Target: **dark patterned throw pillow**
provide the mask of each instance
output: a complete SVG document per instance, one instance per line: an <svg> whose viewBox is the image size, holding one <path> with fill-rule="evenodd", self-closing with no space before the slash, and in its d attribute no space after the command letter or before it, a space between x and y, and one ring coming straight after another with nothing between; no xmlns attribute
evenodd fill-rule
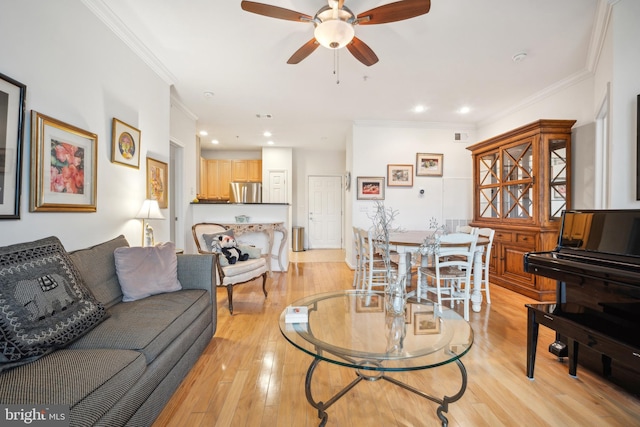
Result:
<svg viewBox="0 0 640 427"><path fill-rule="evenodd" d="M85 286L81 277L59 240L55 236L39 240L0 248L0 371L30 362L56 349L64 347L100 323L106 316L105 308L96 300Z"/></svg>

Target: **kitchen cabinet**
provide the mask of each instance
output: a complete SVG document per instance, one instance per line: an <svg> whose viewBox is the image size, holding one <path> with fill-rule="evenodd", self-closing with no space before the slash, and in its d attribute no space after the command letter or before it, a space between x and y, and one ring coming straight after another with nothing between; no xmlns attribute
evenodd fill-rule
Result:
<svg viewBox="0 0 640 427"><path fill-rule="evenodd" d="M562 211L571 207L571 128L576 121L570 120L540 120L466 148L472 151L474 184L474 212L472 226L492 228L496 230L490 263L490 283L499 285L540 301L555 301L556 282L550 279L530 274L524 271L523 259L525 254L532 251L548 251L556 248Z"/></svg>
<svg viewBox="0 0 640 427"><path fill-rule="evenodd" d="M262 182L262 164L261 160L232 160L232 181L237 182Z"/></svg>
<svg viewBox="0 0 640 427"><path fill-rule="evenodd" d="M199 198L211 200L228 200L229 196L231 177L231 160L201 159L200 176L200 191Z"/></svg>

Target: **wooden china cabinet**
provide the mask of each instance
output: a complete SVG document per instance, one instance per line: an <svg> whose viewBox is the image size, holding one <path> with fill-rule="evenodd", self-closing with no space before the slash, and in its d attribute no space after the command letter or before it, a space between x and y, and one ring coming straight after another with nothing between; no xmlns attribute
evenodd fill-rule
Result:
<svg viewBox="0 0 640 427"><path fill-rule="evenodd" d="M474 217L471 225L477 227L488 227L496 230L490 265L490 282L499 285L539 301L555 301L556 282L550 279L529 274L523 270L523 255L532 251L548 251L556 248L562 211L571 208L571 130L575 120L539 120L466 148L472 152L474 173Z"/></svg>

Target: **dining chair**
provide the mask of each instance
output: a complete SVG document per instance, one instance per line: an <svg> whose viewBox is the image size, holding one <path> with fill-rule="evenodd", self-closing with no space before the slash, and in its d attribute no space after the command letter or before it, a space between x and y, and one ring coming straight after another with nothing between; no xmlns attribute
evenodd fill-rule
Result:
<svg viewBox="0 0 640 427"><path fill-rule="evenodd" d="M471 283L471 274L478 236L477 234L459 233L446 234L440 238L440 247L438 253L434 255L433 266L419 267L416 296L418 302L422 297L423 286L421 276L425 275L427 279L431 279L431 284L426 283L426 292L436 293L436 302L441 311L443 301L449 301L452 308L455 302L462 301L464 305L464 319L469 321L469 307Z"/></svg>
<svg viewBox="0 0 640 427"><path fill-rule="evenodd" d="M379 287L379 286L386 287L388 283L388 279L387 275L388 271L383 258L379 252L371 230L359 229L361 240L361 245L362 249L361 254L363 277L362 289L366 289L370 291L374 286Z"/></svg>
<svg viewBox="0 0 640 427"><path fill-rule="evenodd" d="M361 234L358 227L353 226L352 229L352 233L354 245L354 250L356 261L353 280L352 287L358 288L362 288L362 283L364 278L363 274L362 251L362 239Z"/></svg>
<svg viewBox="0 0 640 427"><path fill-rule="evenodd" d="M489 305L491 303L490 294L489 272L491 256L491 251L494 237L495 233L495 230L490 228L479 228L477 233L479 237L486 237L489 241L485 247L482 256L482 271L481 286L480 291L484 291L486 295L486 300ZM473 277L473 271L472 274Z"/></svg>
<svg viewBox="0 0 640 427"><path fill-rule="evenodd" d="M478 230L478 228L467 225L459 225L457 226L456 227L456 233L476 234L477 234Z"/></svg>

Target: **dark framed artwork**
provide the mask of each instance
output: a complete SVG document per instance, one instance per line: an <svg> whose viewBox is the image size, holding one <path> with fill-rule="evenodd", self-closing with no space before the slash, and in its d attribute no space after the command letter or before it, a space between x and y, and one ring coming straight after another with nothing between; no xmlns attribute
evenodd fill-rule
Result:
<svg viewBox="0 0 640 427"><path fill-rule="evenodd" d="M146 185L147 189L146 194L146 199L157 200L160 208L165 210L168 206L168 164L152 158L147 157L147 176Z"/></svg>
<svg viewBox="0 0 640 427"><path fill-rule="evenodd" d="M21 172L24 129L26 86L0 73L0 219L20 219Z"/></svg>
<svg viewBox="0 0 640 427"><path fill-rule="evenodd" d="M97 135L32 110L31 126L31 187L30 212L95 212L97 196Z"/></svg>
<svg viewBox="0 0 640 427"><path fill-rule="evenodd" d="M640 94L637 95L636 116L636 143L637 157L636 166L637 170L636 183L636 199L640 201Z"/></svg>
<svg viewBox="0 0 640 427"><path fill-rule="evenodd" d="M357 200L384 200L385 196L384 194L385 188L385 177L357 177Z"/></svg>
<svg viewBox="0 0 640 427"><path fill-rule="evenodd" d="M111 162L118 163L138 169L140 164L140 153L141 131L113 117L112 128L112 145Z"/></svg>

